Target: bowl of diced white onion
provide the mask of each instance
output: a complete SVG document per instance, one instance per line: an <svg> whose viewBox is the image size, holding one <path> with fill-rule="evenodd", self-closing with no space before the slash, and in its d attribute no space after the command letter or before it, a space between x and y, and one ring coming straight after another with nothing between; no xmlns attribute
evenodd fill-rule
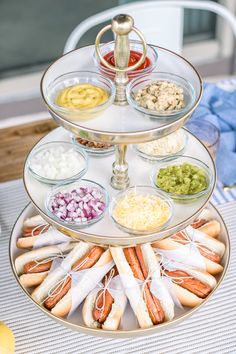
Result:
<svg viewBox="0 0 236 354"><path fill-rule="evenodd" d="M54 142L46 143L39 146L33 149L29 155L26 162L28 169L32 176L41 182L49 184L67 183L71 183L72 180L78 180L86 173L87 169L88 160L86 152L74 144L69 142L59 141Z"/></svg>

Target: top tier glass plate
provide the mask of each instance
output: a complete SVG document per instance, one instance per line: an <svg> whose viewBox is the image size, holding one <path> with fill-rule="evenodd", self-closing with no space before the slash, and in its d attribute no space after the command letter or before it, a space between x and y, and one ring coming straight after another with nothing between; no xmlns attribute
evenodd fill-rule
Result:
<svg viewBox="0 0 236 354"><path fill-rule="evenodd" d="M60 116L48 106L45 95L48 85L61 75L75 71L93 71L99 72L94 62L94 45L90 45L70 52L60 58L56 61L48 68L43 76L41 83L41 92L51 114L58 124L77 135L92 141L99 141L117 143L135 143L149 141L166 135L181 127L187 120L196 107L201 97L202 91L202 84L200 76L193 66L186 60L175 53L160 47L155 47L158 53L158 61L154 72L167 72L181 76L191 84L195 91L196 96L195 101L192 107L185 115L166 118L160 120L154 119L137 112L130 105L122 106L112 105L95 118L90 120L70 121Z"/></svg>

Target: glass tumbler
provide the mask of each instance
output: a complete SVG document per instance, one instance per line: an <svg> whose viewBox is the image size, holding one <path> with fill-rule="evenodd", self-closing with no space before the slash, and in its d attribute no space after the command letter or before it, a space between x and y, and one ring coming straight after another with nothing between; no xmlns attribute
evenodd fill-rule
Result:
<svg viewBox="0 0 236 354"><path fill-rule="evenodd" d="M201 119L197 120L191 121L186 124L186 128L192 133L206 146L210 153L214 161L216 160L217 151L219 146L220 138L220 131L214 124L209 122L205 120L199 120Z"/></svg>

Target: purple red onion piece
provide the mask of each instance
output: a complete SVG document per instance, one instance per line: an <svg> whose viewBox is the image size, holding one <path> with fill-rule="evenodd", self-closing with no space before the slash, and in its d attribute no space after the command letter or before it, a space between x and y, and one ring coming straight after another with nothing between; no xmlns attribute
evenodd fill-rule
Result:
<svg viewBox="0 0 236 354"><path fill-rule="evenodd" d="M94 219L99 217L104 211L106 207L103 194L99 189L92 187L78 187L80 188L73 189L69 192L59 192L54 195L50 198L48 207L51 212L56 216L63 221L72 223L77 224L88 224L88 222Z"/></svg>

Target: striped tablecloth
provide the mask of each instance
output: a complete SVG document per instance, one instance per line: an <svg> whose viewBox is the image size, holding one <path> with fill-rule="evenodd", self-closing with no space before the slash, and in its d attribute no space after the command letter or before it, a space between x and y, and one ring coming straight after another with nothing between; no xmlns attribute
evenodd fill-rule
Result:
<svg viewBox="0 0 236 354"><path fill-rule="evenodd" d="M177 326L152 336L132 339L105 339L83 335L63 327L44 315L25 295L17 284L11 271L8 256L8 243L12 225L20 212L29 200L24 192L22 180L0 184L0 223L2 227L2 233L0 237L0 318L13 330L16 340L16 354L112 354L118 353L122 354L135 353L148 354L152 353L159 354L178 354L182 353L195 354L222 353L236 353L236 286L235 278L236 270L236 202L227 203L218 207L224 218L230 233L232 244L232 254L230 267L226 277L220 288L208 303L191 317ZM216 193L214 201L219 202L223 199Z"/></svg>
<svg viewBox="0 0 236 354"><path fill-rule="evenodd" d="M228 202L230 202L236 200L236 188L231 189L227 190L224 190L221 185L220 182L218 182L215 190L211 199L211 202L215 205L222 204Z"/></svg>

